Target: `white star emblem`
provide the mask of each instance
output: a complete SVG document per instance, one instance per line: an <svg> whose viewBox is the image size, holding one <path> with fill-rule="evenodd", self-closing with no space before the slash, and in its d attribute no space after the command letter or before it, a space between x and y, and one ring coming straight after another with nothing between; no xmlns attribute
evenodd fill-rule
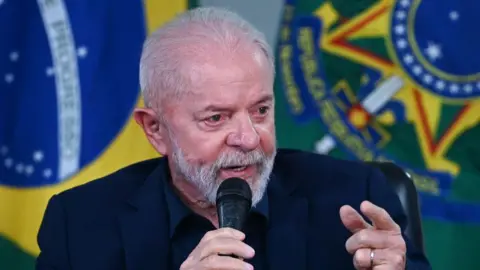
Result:
<svg viewBox="0 0 480 270"><path fill-rule="evenodd" d="M411 4L409 0L401 0L400 3L402 6L406 8L407 7Z"/></svg>
<svg viewBox="0 0 480 270"><path fill-rule="evenodd" d="M15 168L15 169L17 172L17 173L21 174L19 173L23 173L24 169L24 165L21 163L20 163L16 165Z"/></svg>
<svg viewBox="0 0 480 270"><path fill-rule="evenodd" d="M14 75L10 73L8 73L7 75L6 73L4 80L5 78L5 81L9 84L13 82L14 80Z"/></svg>
<svg viewBox="0 0 480 270"><path fill-rule="evenodd" d="M472 85L468 84L464 86L463 90L467 93L471 93L473 90L473 89Z"/></svg>
<svg viewBox="0 0 480 270"><path fill-rule="evenodd" d="M412 55L410 54L406 54L408 55L405 55L403 59L406 64L410 64L413 63L414 59Z"/></svg>
<svg viewBox="0 0 480 270"><path fill-rule="evenodd" d="M406 13L407 12L403 11L399 10L401 11L397 11L395 15L396 15L396 18L402 20L406 18Z"/></svg>
<svg viewBox="0 0 480 270"><path fill-rule="evenodd" d="M32 174L33 174L34 170L34 167L31 165L27 165L25 168L25 173L28 177L29 176Z"/></svg>
<svg viewBox="0 0 480 270"><path fill-rule="evenodd" d="M456 84L451 84L450 88L450 92L453 93L458 93L459 89L459 86Z"/></svg>
<svg viewBox="0 0 480 270"><path fill-rule="evenodd" d="M55 73L55 71L53 67L47 67L45 71L47 76L49 76L49 77L54 75Z"/></svg>
<svg viewBox="0 0 480 270"><path fill-rule="evenodd" d="M403 49L407 47L407 41L404 39L399 39L397 42L397 47L401 49Z"/></svg>
<svg viewBox="0 0 480 270"><path fill-rule="evenodd" d="M33 160L38 163L42 161L44 157L44 155L42 151L35 151L33 154Z"/></svg>
<svg viewBox="0 0 480 270"><path fill-rule="evenodd" d="M51 169L45 169L43 172L44 179L45 178L50 178L52 176L52 172Z"/></svg>
<svg viewBox="0 0 480 270"><path fill-rule="evenodd" d="M413 73L416 75L420 75L422 72L422 68L420 66L416 65L413 67Z"/></svg>
<svg viewBox="0 0 480 270"><path fill-rule="evenodd" d="M18 52L14 51L15 52L11 52L9 56L9 57L12 62L16 62L18 60L19 56Z"/></svg>
<svg viewBox="0 0 480 270"><path fill-rule="evenodd" d="M8 158L4 160L4 163L5 167L10 168L11 168L13 164L13 160L10 158Z"/></svg>
<svg viewBox="0 0 480 270"><path fill-rule="evenodd" d="M451 11L449 14L449 18L453 21L457 21L459 17L459 13L456 11Z"/></svg>
<svg viewBox="0 0 480 270"><path fill-rule="evenodd" d="M423 80L426 84L430 84L433 80L433 78L430 74L426 74L425 76L424 74Z"/></svg>
<svg viewBox="0 0 480 270"><path fill-rule="evenodd" d="M394 30L395 30L396 33L400 35L404 34L405 32L405 26L401 25L396 25Z"/></svg>
<svg viewBox="0 0 480 270"><path fill-rule="evenodd" d="M82 46L77 49L77 54L79 58L84 58L86 57L88 53L88 49L84 46Z"/></svg>
<svg viewBox="0 0 480 270"><path fill-rule="evenodd" d="M445 87L445 82L441 80L440 80L436 82L435 87L439 90L443 90Z"/></svg>
<svg viewBox="0 0 480 270"><path fill-rule="evenodd" d="M439 45L429 41L428 46L425 50L425 52L429 59L433 62L442 57L442 53L441 48Z"/></svg>

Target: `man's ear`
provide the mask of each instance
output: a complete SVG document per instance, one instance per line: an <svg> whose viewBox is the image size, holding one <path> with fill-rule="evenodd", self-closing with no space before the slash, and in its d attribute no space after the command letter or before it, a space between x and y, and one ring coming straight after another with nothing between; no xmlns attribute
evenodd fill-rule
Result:
<svg viewBox="0 0 480 270"><path fill-rule="evenodd" d="M166 155L167 150L166 139L164 130L163 126L160 122L157 115L153 109L147 108L135 108L133 114L134 118L137 123L143 130L147 138L153 147L162 155Z"/></svg>

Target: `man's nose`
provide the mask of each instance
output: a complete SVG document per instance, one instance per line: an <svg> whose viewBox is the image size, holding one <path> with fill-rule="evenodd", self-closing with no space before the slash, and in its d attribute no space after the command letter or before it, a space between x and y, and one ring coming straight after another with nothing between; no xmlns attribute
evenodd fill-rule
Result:
<svg viewBox="0 0 480 270"><path fill-rule="evenodd" d="M230 146L240 148L246 152L254 150L258 147L260 139L255 127L251 121L249 117L240 121L239 120L238 128L233 132L228 135L227 140L227 144Z"/></svg>

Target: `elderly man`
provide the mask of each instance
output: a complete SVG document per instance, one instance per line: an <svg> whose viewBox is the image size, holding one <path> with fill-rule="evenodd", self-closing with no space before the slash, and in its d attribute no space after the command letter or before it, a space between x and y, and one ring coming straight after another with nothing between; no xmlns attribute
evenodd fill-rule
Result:
<svg viewBox="0 0 480 270"><path fill-rule="evenodd" d="M56 195L50 200L38 237L41 252L37 261L37 269L113 269L339 269L430 269L427 258L401 233L407 222L398 200L380 173L364 165L306 152L276 148L274 117L274 63L272 52L263 35L234 13L214 8L199 8L182 14L153 33L145 43L140 65L140 81L147 107L134 110L134 115L149 141L163 157L134 164L105 177ZM252 191L252 208L243 229L219 228L215 201L218 188L222 181L237 176L247 182Z"/></svg>

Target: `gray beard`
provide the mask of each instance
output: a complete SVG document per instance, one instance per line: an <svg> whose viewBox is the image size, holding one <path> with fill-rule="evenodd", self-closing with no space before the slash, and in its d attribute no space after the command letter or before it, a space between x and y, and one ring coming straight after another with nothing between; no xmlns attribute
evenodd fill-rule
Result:
<svg viewBox="0 0 480 270"><path fill-rule="evenodd" d="M247 153L239 151L226 153L222 153L213 164L199 165L189 163L186 158L182 150L174 140L172 140L174 146L172 158L176 173L183 177L185 180L194 185L207 200L211 204L215 205L217 191L221 182L218 178L219 169L232 166L240 166L256 164L258 174L252 179L245 179L249 184L252 191L252 207L257 205L262 198L267 187L273 167L276 151L268 157L262 150L257 150Z"/></svg>

